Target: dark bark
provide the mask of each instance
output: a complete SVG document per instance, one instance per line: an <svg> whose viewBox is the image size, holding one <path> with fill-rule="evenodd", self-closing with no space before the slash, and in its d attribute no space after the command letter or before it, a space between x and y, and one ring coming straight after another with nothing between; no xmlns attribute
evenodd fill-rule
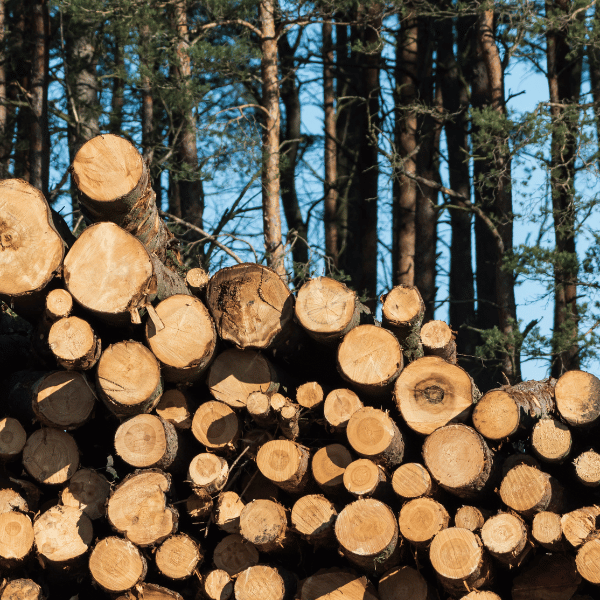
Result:
<svg viewBox="0 0 600 600"><path fill-rule="evenodd" d="M6 6L4 0L0 0L0 178L7 178L9 175L9 159L11 143L10 142L9 119L9 108L7 104L8 95L7 86L9 64L8 66L9 54L6 17Z"/></svg>
<svg viewBox="0 0 600 600"><path fill-rule="evenodd" d="M29 138L31 118L31 112L25 95L30 86L31 55L28 51L28 45L25 40L26 34L30 29L31 25L26 2L14 4L12 19L13 32L11 50L12 50L11 65L13 70L10 99L20 103L16 117L16 126L14 152L14 176L29 181L30 177L29 148Z"/></svg>
<svg viewBox="0 0 600 600"><path fill-rule="evenodd" d="M112 82L111 111L109 121L109 132L118 135L121 133L123 116L124 102L124 92L125 82L123 77L125 68L122 43L120 36L116 35L113 44L113 66L114 72Z"/></svg>

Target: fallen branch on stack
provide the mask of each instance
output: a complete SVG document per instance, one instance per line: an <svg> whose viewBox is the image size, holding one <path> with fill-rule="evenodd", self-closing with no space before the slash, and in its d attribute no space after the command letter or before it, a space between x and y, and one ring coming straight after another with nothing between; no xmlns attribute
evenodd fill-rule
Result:
<svg viewBox="0 0 600 600"><path fill-rule="evenodd" d="M504 386L481 395L468 375L457 363L453 331L441 321L422 324L424 306L417 289L399 285L383 298L383 326L379 326L346 285L322 276L304 284L295 298L273 270L251 263L218 270L208 281L199 270L186 273L179 264L173 238L159 218L145 165L133 145L109 134L89 141L74 158L73 173L88 226L75 242L62 239L43 195L21 180L0 181L0 293L5 301L0 316L0 375L4 418L0 422L0 538L1 600L110 597L119 599L306 600L345 598L352 600L431 600L435 598L563 600L597 597L600 580L600 507L595 503L600 484L600 457L595 448L595 428L600 421L600 381L588 372L568 371L560 379Z"/></svg>

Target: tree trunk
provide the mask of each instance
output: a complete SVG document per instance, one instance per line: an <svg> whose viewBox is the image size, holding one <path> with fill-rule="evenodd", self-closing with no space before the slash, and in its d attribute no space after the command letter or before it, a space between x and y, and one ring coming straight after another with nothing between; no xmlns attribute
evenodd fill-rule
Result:
<svg viewBox="0 0 600 600"><path fill-rule="evenodd" d="M117 135L121 134L124 104L124 92L125 82L123 77L125 69L123 50L123 43L121 37L117 34L113 42L113 70L114 70L112 82L111 109L109 120L109 132Z"/></svg>
<svg viewBox="0 0 600 600"><path fill-rule="evenodd" d="M130 541L117 537L107 537L97 542L91 553L89 563L89 571L94 582L107 592L112 593L124 592L138 584L145 578L147 571L147 563L141 551ZM112 567L117 564L120 566L118 572Z"/></svg>
<svg viewBox="0 0 600 600"><path fill-rule="evenodd" d="M2 48L0 58L0 178L5 180L9 175L9 159L11 144L11 132L9 128L9 119L8 92L7 85L9 81L8 65L9 55L7 47L8 40L6 6L5 0L0 0L0 48Z"/></svg>

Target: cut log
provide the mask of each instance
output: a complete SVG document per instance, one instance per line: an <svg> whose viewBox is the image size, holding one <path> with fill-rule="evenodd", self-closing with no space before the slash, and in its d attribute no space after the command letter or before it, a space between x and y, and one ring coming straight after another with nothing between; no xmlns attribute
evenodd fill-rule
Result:
<svg viewBox="0 0 600 600"><path fill-rule="evenodd" d="M270 397L268 394L258 391L256 391L249 394L246 403L246 407L253 420L261 427L267 427L276 422L276 415L271 407Z"/></svg>
<svg viewBox="0 0 600 600"><path fill-rule="evenodd" d="M289 333L294 315L294 298L283 281L276 272L266 266L250 263L245 263L219 270L209 281L206 292L207 304L215 323L219 336L224 340L232 343L239 348L265 349L282 342Z"/></svg>
<svg viewBox="0 0 600 600"><path fill-rule="evenodd" d="M62 491L60 499L63 505L77 508L83 511L89 518L93 520L101 518L106 515L106 502L110 493L110 485L106 478L102 474L90 469L80 469L73 476Z"/></svg>
<svg viewBox="0 0 600 600"><path fill-rule="evenodd" d="M346 558L359 567L370 572L379 572L386 571L389 567L396 549L398 540L398 525L395 517L390 508L378 500L368 498L358 500L346 506L339 514L335 524L335 534L343 554Z"/></svg>
<svg viewBox="0 0 600 600"><path fill-rule="evenodd" d="M274 440L266 443L259 450L256 461L260 472L277 486L286 491L293 494L302 493L310 478L309 463L309 451L304 447L289 440Z"/></svg>
<svg viewBox="0 0 600 600"><path fill-rule="evenodd" d="M216 401L209 401L200 405L194 415L192 423L192 432L195 438L209 450L215 452L228 452L235 449L234 445L240 434L240 425L237 417L233 410L225 403Z"/></svg>
<svg viewBox="0 0 600 600"><path fill-rule="evenodd" d="M324 394L323 389L319 383L314 381L307 382L298 387L296 391L296 401L300 406L309 410L314 410L320 407L324 401Z"/></svg>
<svg viewBox="0 0 600 600"><path fill-rule="evenodd" d="M29 508L27 502L19 492L14 489L8 487L0 490L0 514L7 512L17 511L24 513L29 512Z"/></svg>
<svg viewBox="0 0 600 600"><path fill-rule="evenodd" d="M287 517L285 508L278 503L270 500L254 500L246 505L240 515L240 534L245 540L253 545L261 552L276 552L289 548L295 539L287 526Z"/></svg>
<svg viewBox="0 0 600 600"><path fill-rule="evenodd" d="M186 511L194 523L202 522L208 520L212 513L213 509L213 501L211 496L203 491L201 495L193 494L186 499Z"/></svg>
<svg viewBox="0 0 600 600"><path fill-rule="evenodd" d="M109 346L102 354L97 367L96 378L96 387L101 398L110 411L118 417L126 417L152 411L160 399L162 392L162 384L159 364L152 352L141 343L133 341L124 341Z"/></svg>
<svg viewBox="0 0 600 600"><path fill-rule="evenodd" d="M420 341L420 330L425 311L425 306L417 287L402 284L393 288L388 294L381 297L382 307L382 318L383 326L392 331L399 341L407 360L412 361L423 356L423 351Z"/></svg>
<svg viewBox="0 0 600 600"><path fill-rule="evenodd" d="M573 461L575 468L575 473L579 482L588 487L596 487L600 485L600 455L592 449L581 454Z"/></svg>
<svg viewBox="0 0 600 600"><path fill-rule="evenodd" d="M386 490L387 477L385 472L381 466L368 459L359 459L349 464L344 471L343 480L345 489L353 496L357 498L366 497L375 497L383 501L382 495L385 495Z"/></svg>
<svg viewBox="0 0 600 600"><path fill-rule="evenodd" d="M156 414L162 419L172 424L177 430L190 430L192 425L193 411L191 407L195 405L194 404L187 392L177 389L171 389L163 392L155 409Z"/></svg>
<svg viewBox="0 0 600 600"><path fill-rule="evenodd" d="M512 600L571 600L581 581L581 576L577 573L574 558L561 554L541 555L534 560L530 568L522 570L513 580L512 591Z"/></svg>
<svg viewBox="0 0 600 600"><path fill-rule="evenodd" d="M187 271L186 276L186 282L187 286L191 289L196 296L199 296L205 289L208 283L210 278L204 269L200 267L196 267L191 269Z"/></svg>
<svg viewBox="0 0 600 600"><path fill-rule="evenodd" d="M331 391L327 396L324 405L324 417L331 430L335 432L345 432L346 428L351 416L364 406L356 393L348 389L342 388Z"/></svg>
<svg viewBox="0 0 600 600"><path fill-rule="evenodd" d="M321 570L303 581L300 593L299 600L378 600L378 596L373 586L367 578L350 571L344 571L340 569L330 569L326 570ZM385 600L382 595L382 600Z"/></svg>
<svg viewBox="0 0 600 600"><path fill-rule="evenodd" d="M394 393L397 407L409 427L421 435L427 435L451 422L466 420L470 413L474 402L479 398L478 391L470 377L462 368L450 364L438 357L430 356L416 360L406 367L395 384Z"/></svg>
<svg viewBox="0 0 600 600"><path fill-rule="evenodd" d="M93 531L92 522L84 512L74 507L64 506L53 506L37 518L34 524L34 534L35 544L40 561L45 565L66 572L71 571L78 567L83 565L93 541Z"/></svg>
<svg viewBox="0 0 600 600"><path fill-rule="evenodd" d="M518 567L530 552L532 547L528 540L528 531L523 519L511 513L500 513L487 520L481 529L481 538L484 545L491 555L501 562L512 567Z"/></svg>
<svg viewBox="0 0 600 600"><path fill-rule="evenodd" d="M45 307L44 316L52 323L60 319L69 317L73 309L73 299L70 293L63 289L60 288L49 291L45 301Z"/></svg>
<svg viewBox="0 0 600 600"><path fill-rule="evenodd" d="M451 329L444 321L434 320L428 322L422 326L420 333L421 341L425 355L437 356L452 364L456 364L457 360L456 344L454 332Z"/></svg>
<svg viewBox="0 0 600 600"><path fill-rule="evenodd" d="M232 596L234 583L230 576L224 570L218 569L212 570L202 578L202 595L208 600L228 600Z"/></svg>
<svg viewBox="0 0 600 600"><path fill-rule="evenodd" d="M541 461L552 463L562 463L567 457L571 449L572 438L569 428L564 424L558 421L551 419L542 419L535 424L531 436L531 446L534 453Z"/></svg>
<svg viewBox="0 0 600 600"><path fill-rule="evenodd" d="M292 509L291 514L291 523L293 528L300 536L311 544L320 545L328 545L334 542L334 526L337 515L337 511L332 503L322 495L306 495L297 500Z"/></svg>
<svg viewBox="0 0 600 600"><path fill-rule="evenodd" d="M123 481L112 493L107 505L107 513L108 519L113 528L139 547L150 546L159 543L171 535L176 531L178 520L178 514L173 508L166 505L166 494L170 487L170 476L158 470L145 470L126 477Z"/></svg>
<svg viewBox="0 0 600 600"><path fill-rule="evenodd" d="M478 401L473 410L472 418L474 427L487 439L494 441L499 441L513 435L522 430L528 432L539 419L551 418L555 411L554 392L556 380L552 379L541 381L526 381L513 386L505 386L488 392Z"/></svg>
<svg viewBox="0 0 600 600"><path fill-rule="evenodd" d="M276 569L272 567L264 565L257 565L248 568L239 574L235 581L234 592L236 600L283 600L285 595L285 588L284 581Z"/></svg>
<svg viewBox="0 0 600 600"><path fill-rule="evenodd" d="M213 520L219 529L231 534L239 533L240 521L240 515L245 505L236 492L231 491L221 492L217 500L213 514Z"/></svg>
<svg viewBox="0 0 600 600"><path fill-rule="evenodd" d="M358 390L368 395L377 396L384 395L390 392L403 367L403 358L400 346L396 338L388 331L374 325L365 324L354 328L344 337L338 348L337 355L337 365L338 371L342 377Z"/></svg>
<svg viewBox="0 0 600 600"><path fill-rule="evenodd" d="M96 396L85 375L77 372L57 371L46 375L37 381L32 388L32 409L38 420L46 426L67 430L74 430L86 423L91 417L95 406Z"/></svg>
<svg viewBox="0 0 600 600"><path fill-rule="evenodd" d="M452 595L457 595L471 589L476 589L485 585L491 577L490 566L483 550L483 545L478 536L469 530L453 527L442 530L437 534L430 546L429 555L433 567L440 582Z"/></svg>
<svg viewBox="0 0 600 600"><path fill-rule="evenodd" d="M594 424L600 416L600 380L592 374L582 371L573 370L565 373L558 379L555 389L556 408L567 424L576 427L588 427Z"/></svg>
<svg viewBox="0 0 600 600"><path fill-rule="evenodd" d="M48 336L48 345L59 366L69 370L89 370L97 363L101 353L101 344L88 322L77 317L66 317L55 322L50 329Z"/></svg>
<svg viewBox="0 0 600 600"><path fill-rule="evenodd" d="M455 523L455 527L467 529L475 533L481 530L485 522L485 517L481 510L476 507L467 505L459 508L456 513L454 521Z"/></svg>
<svg viewBox="0 0 600 600"><path fill-rule="evenodd" d="M594 536L600 522L600 507L596 505L579 508L561 516L561 526L562 532L566 540L575 548L579 547Z"/></svg>
<svg viewBox="0 0 600 600"><path fill-rule="evenodd" d="M163 262L167 257L167 253L174 240L166 225L159 215L156 203L156 195L152 188L149 172L149 167L135 147L126 139L110 134L103 134L88 141L78 150L71 167L73 179L80 193L79 198L82 212L89 222L112 221L139 239L149 252L156 254Z"/></svg>
<svg viewBox="0 0 600 600"><path fill-rule="evenodd" d="M156 317L147 319L145 332L148 345L161 364L161 372L166 381L181 383L190 383L198 380L206 370L214 355L216 344L216 331L208 310L200 300L191 296L178 294L165 299L156 306L156 311L159 321L155 323ZM157 323L162 324L161 328L157 327Z"/></svg>
<svg viewBox="0 0 600 600"><path fill-rule="evenodd" d="M499 491L502 501L510 508L527 518L532 518L537 512L546 511L555 512L559 510L562 500L562 486L547 474L525 464L521 464L512 468L503 479Z"/></svg>
<svg viewBox="0 0 600 600"><path fill-rule="evenodd" d="M21 453L25 445L27 437L26 432L18 420L10 417L6 417L0 420L0 461L7 462L16 459Z"/></svg>
<svg viewBox="0 0 600 600"><path fill-rule="evenodd" d="M474 429L462 424L452 424L435 430L424 442L422 451L425 465L436 482L443 488L453 494L462 498L471 498L483 492L491 473L493 457L491 452L484 440Z"/></svg>
<svg viewBox="0 0 600 600"><path fill-rule="evenodd" d="M146 583L140 583L133 588L126 596L121 596L116 600L184 600L183 596L176 592L159 585Z"/></svg>
<svg viewBox="0 0 600 600"><path fill-rule="evenodd" d="M79 453L76 442L68 433L57 429L45 428L35 431L28 439L23 450L23 464L28 473L38 482L50 485L58 485L63 484L75 474L79 465Z"/></svg>
<svg viewBox="0 0 600 600"><path fill-rule="evenodd" d="M399 526L400 532L405 539L418 548L426 548L437 534L448 527L450 519L449 515L443 505L431 498L423 497L411 500L404 504L399 514Z"/></svg>
<svg viewBox="0 0 600 600"><path fill-rule="evenodd" d="M347 333L361 323L361 315L369 313L368 309L360 303L355 292L351 290L342 282L326 277L318 277L303 284L298 291L295 312L297 320L313 339L323 344L332 345L338 344Z"/></svg>
<svg viewBox="0 0 600 600"><path fill-rule="evenodd" d="M556 513L548 511L543 511L535 514L532 525L532 537L539 545L553 552L559 551L564 548L564 541L561 523L561 516Z"/></svg>
<svg viewBox="0 0 600 600"><path fill-rule="evenodd" d="M177 457L178 447L178 439L176 431L173 425L154 415L146 414L141 414L130 418L122 423L115 432L114 445L117 455L128 464L137 468L150 468L169 469Z"/></svg>
<svg viewBox="0 0 600 600"><path fill-rule="evenodd" d="M222 490L227 481L229 473L229 468L226 460L213 454L205 453L201 453L194 457L189 465L187 478L196 494L201 494L205 492L212 495Z"/></svg>
<svg viewBox="0 0 600 600"><path fill-rule="evenodd" d="M356 453L363 458L368 458L390 469L402 462L404 451L404 442L399 429L389 415L384 411L370 407L365 407L354 413L350 419L346 430L348 441Z"/></svg>
<svg viewBox="0 0 600 600"><path fill-rule="evenodd" d="M34 581L30 579L15 579L8 582L3 588L0 594L0 600L45 600L46 597L43 592L41 587Z"/></svg>
<svg viewBox="0 0 600 600"><path fill-rule="evenodd" d="M41 292L61 269L64 253L64 243L57 231L46 199L40 191L21 179L8 179L0 181L0 258L0 295L13 299Z"/></svg>
<svg viewBox="0 0 600 600"><path fill-rule="evenodd" d="M14 568L20 566L33 549L34 537L34 531L30 517L20 512L12 511L0 513L0 565L6 568Z"/></svg>
<svg viewBox="0 0 600 600"><path fill-rule="evenodd" d="M502 600L500 596L495 593L490 591L486 591L475 590L460 599L463 600Z"/></svg>
<svg viewBox="0 0 600 600"><path fill-rule="evenodd" d="M155 554L155 560L157 568L162 575L173 580L184 580L192 576L197 566L203 558L202 552L197 542L185 534L181 533L168 538L160 545Z"/></svg>
<svg viewBox="0 0 600 600"><path fill-rule="evenodd" d="M383 574L378 583L378 592L381 600L431 600L435 597L426 580L417 570L409 566L399 566Z"/></svg>
<svg viewBox="0 0 600 600"><path fill-rule="evenodd" d="M519 465L527 465L532 467L538 470L542 470L539 462L536 458L531 455L518 452L510 455L503 461L502 466L502 477L505 477L512 468Z"/></svg>
<svg viewBox="0 0 600 600"><path fill-rule="evenodd" d="M225 536L216 546L213 555L213 561L216 568L224 570L229 576L234 576L250 567L258 564L259 560L259 555L258 551L254 545L248 542L240 535L236 534Z"/></svg>
<svg viewBox="0 0 600 600"><path fill-rule="evenodd" d="M576 565L578 573L587 581L600 586L600 540L597 536L582 545L577 554L576 559Z"/></svg>
<svg viewBox="0 0 600 600"><path fill-rule="evenodd" d="M282 434L288 439L292 440L296 440L300 434L299 423L299 419L300 407L289 400L280 394L274 393L270 400L270 404L277 416L277 420Z"/></svg>
<svg viewBox="0 0 600 600"><path fill-rule="evenodd" d="M210 391L214 398L234 408L243 408L246 404L249 394L256 391L267 393L275 392L278 388L277 376L274 368L268 359L259 352L249 350L243 351L229 348L217 356L210 368L208 373L207 382Z"/></svg>
<svg viewBox="0 0 600 600"><path fill-rule="evenodd" d="M346 447L340 444L331 444L320 449L314 454L311 465L312 474L315 481L319 487L325 494L332 495L339 495L344 489L343 476L346 468L351 463L353 459Z"/></svg>
<svg viewBox="0 0 600 600"><path fill-rule="evenodd" d="M123 592L130 589L143 580L147 572L147 564L143 555L137 547L129 541L118 537L108 537L97 542L91 553L89 561L89 571L94 582L109 593Z"/></svg>
<svg viewBox="0 0 600 600"><path fill-rule="evenodd" d="M422 465L418 463L406 463L399 466L394 472L392 479L392 487L395 493L402 499L408 500L425 496L431 496L435 490L435 484L426 468Z"/></svg>

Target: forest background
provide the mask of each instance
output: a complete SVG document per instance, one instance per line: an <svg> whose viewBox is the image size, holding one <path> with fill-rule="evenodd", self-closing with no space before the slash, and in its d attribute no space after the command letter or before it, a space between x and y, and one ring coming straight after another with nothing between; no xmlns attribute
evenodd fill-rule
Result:
<svg viewBox="0 0 600 600"><path fill-rule="evenodd" d="M503 383L548 376L579 367L599 372L600 292L600 187L598 183L600 118L600 10L595 0L509 1L450 0L285 2L281 0L0 0L0 177L21 177L40 189L78 233L84 226L68 169L79 146L92 137L104 132L124 136L140 148L149 164L158 201L171 227L181 238L187 263L211 271L237 261L265 262L298 287L307 277L324 274L343 280L374 310L378 296L398 284L417 285L427 307L426 319L445 319L457 333L459 360L484 391Z"/></svg>

